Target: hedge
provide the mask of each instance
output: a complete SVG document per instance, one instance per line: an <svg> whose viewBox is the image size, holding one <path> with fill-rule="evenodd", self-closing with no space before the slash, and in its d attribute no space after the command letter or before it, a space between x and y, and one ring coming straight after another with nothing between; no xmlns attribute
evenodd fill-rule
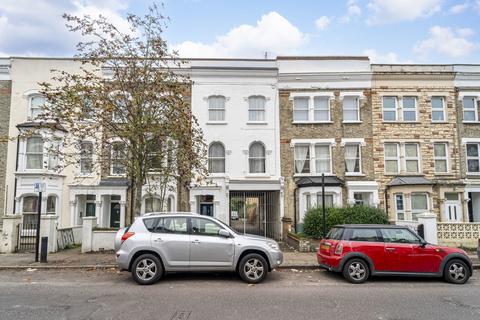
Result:
<svg viewBox="0 0 480 320"><path fill-rule="evenodd" d="M388 223L388 218L385 212L381 209L365 206L357 206L342 207L342 208L333 207L326 210L326 219L327 233L334 225L343 224L384 224ZM306 213L304 218L303 231L307 236L318 239L323 237L323 214L321 208L313 208Z"/></svg>

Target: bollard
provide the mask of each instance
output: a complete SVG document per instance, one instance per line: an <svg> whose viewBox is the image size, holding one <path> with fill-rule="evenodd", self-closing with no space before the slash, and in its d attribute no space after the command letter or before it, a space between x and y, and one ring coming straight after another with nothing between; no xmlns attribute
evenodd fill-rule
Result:
<svg viewBox="0 0 480 320"><path fill-rule="evenodd" d="M40 262L45 263L47 263L48 245L48 237L42 237L41 240L41 249L40 254L41 254L40 258Z"/></svg>

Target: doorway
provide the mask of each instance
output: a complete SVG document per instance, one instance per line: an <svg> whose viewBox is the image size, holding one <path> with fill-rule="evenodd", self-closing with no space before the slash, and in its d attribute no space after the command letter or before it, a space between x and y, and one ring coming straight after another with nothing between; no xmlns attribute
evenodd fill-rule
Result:
<svg viewBox="0 0 480 320"><path fill-rule="evenodd" d="M458 193L445 193L445 210L446 220L449 222L462 222L463 220L463 216L461 207L460 194Z"/></svg>
<svg viewBox="0 0 480 320"><path fill-rule="evenodd" d="M120 226L120 203L116 202L112 202L110 206L110 227L113 228L119 228Z"/></svg>
<svg viewBox="0 0 480 320"><path fill-rule="evenodd" d="M204 215L212 217L214 216L214 205L213 200L214 202L214 196L212 195L203 195L199 196L199 214Z"/></svg>

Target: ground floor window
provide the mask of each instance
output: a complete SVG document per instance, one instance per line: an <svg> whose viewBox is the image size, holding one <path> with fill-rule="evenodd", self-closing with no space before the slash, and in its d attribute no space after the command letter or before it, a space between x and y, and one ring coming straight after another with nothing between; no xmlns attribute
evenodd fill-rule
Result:
<svg viewBox="0 0 480 320"><path fill-rule="evenodd" d="M96 196L94 195L88 195L86 196L85 211L85 216L87 217L91 217L95 216L95 211L96 203L95 205Z"/></svg>
<svg viewBox="0 0 480 320"><path fill-rule="evenodd" d="M405 220L404 200L404 198L403 194L396 194L395 197L395 204L397 220L401 221Z"/></svg>
<svg viewBox="0 0 480 320"><path fill-rule="evenodd" d="M412 221L418 221L418 215L427 211L428 211L428 194L424 193L412 193L411 196Z"/></svg>
<svg viewBox="0 0 480 320"><path fill-rule="evenodd" d="M325 194L325 206L326 208L333 207L333 195L331 194ZM322 206L322 193L317 193L316 198L316 207L321 208Z"/></svg>
<svg viewBox="0 0 480 320"><path fill-rule="evenodd" d="M145 213L160 212L162 211L160 199L155 197L148 197L146 198L145 199Z"/></svg>
<svg viewBox="0 0 480 320"><path fill-rule="evenodd" d="M50 195L47 199L47 204L46 213L51 215L55 215L56 213L56 196Z"/></svg>

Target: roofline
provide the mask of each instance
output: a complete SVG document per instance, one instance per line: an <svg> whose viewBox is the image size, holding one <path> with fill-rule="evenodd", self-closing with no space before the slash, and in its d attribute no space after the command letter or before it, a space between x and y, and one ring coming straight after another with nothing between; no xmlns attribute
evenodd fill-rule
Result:
<svg viewBox="0 0 480 320"><path fill-rule="evenodd" d="M367 56L277 56L277 60L357 60L370 61L369 57Z"/></svg>

